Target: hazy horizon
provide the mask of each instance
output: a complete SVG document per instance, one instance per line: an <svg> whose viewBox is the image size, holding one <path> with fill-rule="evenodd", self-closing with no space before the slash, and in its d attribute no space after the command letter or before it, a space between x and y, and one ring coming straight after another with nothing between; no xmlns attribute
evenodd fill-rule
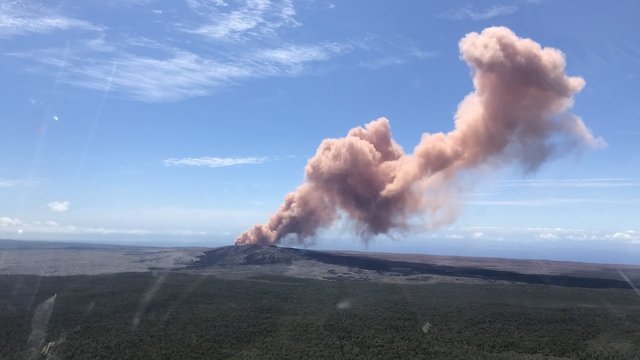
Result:
<svg viewBox="0 0 640 360"><path fill-rule="evenodd" d="M427 239L406 239L401 242L388 241L376 244L366 244L356 241L342 240L325 240L320 243L306 247L294 242L277 244L277 246L317 250L326 250L393 253L404 254L419 254L441 256L455 256L512 259L566 261L603 264L640 265L640 252L637 248L620 243L613 246L609 243L597 243L588 247L580 246L580 241L574 241L562 245L550 246L544 243L526 242L516 240L508 241L498 241L479 243L473 239L469 239L452 242L447 239L432 238ZM32 242L83 244L92 245L102 245L179 248L194 247L213 248L233 245L233 236L226 239L191 241L177 241L168 239L155 241L151 240L120 239L104 240L62 239L16 239L4 238L0 240Z"/></svg>

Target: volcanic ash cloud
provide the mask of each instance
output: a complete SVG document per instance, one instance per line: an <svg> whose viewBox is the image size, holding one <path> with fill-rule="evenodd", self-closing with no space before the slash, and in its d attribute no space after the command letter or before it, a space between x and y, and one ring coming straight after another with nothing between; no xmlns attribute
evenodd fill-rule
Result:
<svg viewBox="0 0 640 360"><path fill-rule="evenodd" d="M349 131L345 138L323 140L305 167L305 182L286 196L283 203L266 224L256 225L237 237L236 244L275 244L290 234L301 242L315 235L318 229L329 226L343 214L353 221L360 236L364 237L409 228L409 220L416 215L432 218L433 223L454 221L456 193L452 185L461 174L478 168L491 169L516 163L528 172L534 171L550 158L568 153L576 149L603 146L603 141L593 136L582 120L570 113L574 95L585 85L583 78L566 76L564 54L556 49L542 47L534 41L517 37L509 28L492 26L479 33L468 33L459 43L461 56L471 68L474 90L461 101L456 112L454 129L447 133L424 134L412 154L406 154L392 138L388 119L381 118Z"/></svg>

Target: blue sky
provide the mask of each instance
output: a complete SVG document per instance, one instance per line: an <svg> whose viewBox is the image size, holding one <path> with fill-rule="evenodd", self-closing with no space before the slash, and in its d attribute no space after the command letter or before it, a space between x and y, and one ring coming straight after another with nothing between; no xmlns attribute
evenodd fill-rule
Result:
<svg viewBox="0 0 640 360"><path fill-rule="evenodd" d="M467 33L498 24L566 54L568 75L585 77L587 87L577 95L573 110L608 147L554 160L533 175L509 168L473 179L456 223L430 232L381 236L365 244L355 239L346 221L320 234L316 247L494 256L534 257L611 262L640 262L640 104L637 91L640 81L639 2L630 1L530 1L475 2L465 1L374 1L274 0L230 1L214 0L0 1L0 97L0 238L213 246L231 244L236 235L255 223L264 222L286 194L302 181L304 165L322 139L343 136L351 128L382 116L389 117L396 142L411 150L424 132L450 131L457 104L473 89L467 65L459 58L457 43Z"/></svg>

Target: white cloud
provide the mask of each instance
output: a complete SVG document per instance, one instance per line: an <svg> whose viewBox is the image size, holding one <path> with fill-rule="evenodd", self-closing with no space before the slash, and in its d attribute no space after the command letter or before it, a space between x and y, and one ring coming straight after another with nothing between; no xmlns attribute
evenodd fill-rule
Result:
<svg viewBox="0 0 640 360"><path fill-rule="evenodd" d="M556 234L549 232L544 232L542 233L537 235L539 239L548 240L554 240L558 239L558 236Z"/></svg>
<svg viewBox="0 0 640 360"><path fill-rule="evenodd" d="M263 50L257 53L256 59L261 59L270 63L274 63L292 66L296 66L309 61L320 61L329 59L333 53L339 53L342 47L337 44L328 44L326 45L287 45L276 48Z"/></svg>
<svg viewBox="0 0 640 360"><path fill-rule="evenodd" d="M610 238L614 239L631 240L640 240L640 233L633 230L625 230L627 231L616 232L612 234L610 234Z"/></svg>
<svg viewBox="0 0 640 360"><path fill-rule="evenodd" d="M175 166L185 166L208 167L216 168L221 167L244 165L261 164L270 159L267 157L201 157L197 158L171 158L163 160L163 164L168 167Z"/></svg>
<svg viewBox="0 0 640 360"><path fill-rule="evenodd" d="M483 226L472 226L470 227L453 227L434 234L435 237L442 235L446 238L455 239L467 239L472 238L476 239L480 238L488 240L512 239L515 241L525 241L527 242L536 241L620 241L627 244L636 244L640 243L640 232L635 230L615 231L609 231L590 229L568 228L556 228L540 227L518 228ZM483 234L479 237L477 234Z"/></svg>
<svg viewBox="0 0 640 360"><path fill-rule="evenodd" d="M54 201L47 204L47 206L51 212L66 212L69 210L70 206L70 202L68 201Z"/></svg>
<svg viewBox="0 0 640 360"><path fill-rule="evenodd" d="M228 3L221 1L212 2L197 0L188 0L187 2L195 12L205 19L205 23L185 31L204 36L211 39L221 41L233 41L244 40L249 37L257 37L274 35L277 28L288 26L298 26L299 24L295 19L296 12L291 0L244 0L238 8L231 9Z"/></svg>
<svg viewBox="0 0 640 360"><path fill-rule="evenodd" d="M67 72L68 77L60 79L68 83L97 90L105 90L105 84L109 83L111 91L122 93L132 98L144 101L155 102L174 101L189 97L207 95L214 89L224 84L252 76L251 69L242 67L231 63L227 64L215 60L207 59L189 52L181 51L162 58L156 58L124 54L112 62L99 61L93 62L77 61L75 68ZM114 72L114 64L118 65Z"/></svg>
<svg viewBox="0 0 640 360"><path fill-rule="evenodd" d="M152 40L143 38L128 38L128 45L137 48L148 48L158 55L153 56L137 55L125 48L107 43L100 39L86 42L80 47L73 50L61 49L52 49L8 54L16 57L29 59L60 70L59 81L77 86L103 91L108 87L111 92L125 97L148 102L169 102L191 97L208 95L222 87L236 84L241 80L279 76L300 75L309 63L328 60L350 48L333 43L309 45L295 45L289 44L249 51L226 58L222 56L210 57L156 43Z"/></svg>
<svg viewBox="0 0 640 360"><path fill-rule="evenodd" d="M24 1L0 1L0 37L6 37L31 33L47 33L58 30L78 29L89 30L99 30L100 28L85 21L60 15L53 10L32 2Z"/></svg>
<svg viewBox="0 0 640 360"><path fill-rule="evenodd" d="M236 2L232 6L223 1L187 0L188 5L199 22L189 32L201 35L190 41L177 43L171 39L154 40L126 32L122 34L115 29L105 28L92 38L70 40L64 48L46 48L4 53L44 65L31 70L57 74L57 81L103 92L108 87L111 94L148 102L178 101L185 98L208 95L222 87L236 84L242 80L275 76L300 75L310 62L326 61L346 49L334 43L300 44L290 44L280 39L276 32L277 28L300 25L295 19L295 10L291 0L247 0ZM34 21L29 21L26 17L35 11L21 3L12 2L0 9L5 11L0 13L0 35L3 21L7 27L11 19L25 18L24 23L36 24L44 18L42 14ZM69 27L95 28L89 23L56 15L60 19L59 23ZM194 16L186 16L180 19L180 24L173 24L173 31L183 30ZM228 41L243 40L232 45L220 44L213 47L206 41L213 38ZM41 12L52 12L43 8Z"/></svg>
<svg viewBox="0 0 640 360"><path fill-rule="evenodd" d="M475 9L470 5L441 14L441 17L456 20L472 19L477 21L490 19L498 16L509 15L518 11L518 7L514 5L494 5L490 7L482 9Z"/></svg>
<svg viewBox="0 0 640 360"><path fill-rule="evenodd" d="M431 59L441 54L437 51L427 51L415 48L411 48L408 53L412 56L417 58L423 60Z"/></svg>
<svg viewBox="0 0 640 360"><path fill-rule="evenodd" d="M234 234L269 215L265 212L228 209L183 208L175 207L158 207L156 208L145 208L109 210L91 209L84 211L80 214L76 213L72 224L48 220L36 221L0 216L0 237L14 235L21 230L25 236L33 239L42 238L61 240L75 238L86 240L102 238L104 236L116 237L120 235L127 235L145 237L156 240L158 236L190 237L195 236L220 236L229 231L229 226L233 229L231 233L225 235L230 241ZM100 220L99 224L94 223L96 219Z"/></svg>
<svg viewBox="0 0 640 360"><path fill-rule="evenodd" d="M21 221L17 219L13 219L8 217L0 217L0 227L17 226L21 225L22 223Z"/></svg>

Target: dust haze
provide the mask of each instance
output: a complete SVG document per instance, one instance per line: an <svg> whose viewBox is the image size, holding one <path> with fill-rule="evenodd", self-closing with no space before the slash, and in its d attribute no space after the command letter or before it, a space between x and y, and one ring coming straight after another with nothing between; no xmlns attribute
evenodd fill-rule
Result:
<svg viewBox="0 0 640 360"><path fill-rule="evenodd" d="M424 133L412 153L407 153L393 140L389 120L381 118L351 130L342 139L324 139L305 167L305 182L285 197L283 203L265 224L256 225L236 238L236 244L276 244L286 237L291 237L302 243L315 236L318 230L332 225L343 213L352 221L359 236L363 238L396 230L409 230L411 217L422 216L431 227L455 221L457 213L460 175L479 176L479 169L488 170L515 165L527 172L533 172L550 159L583 149L604 146L604 140L594 137L582 120L570 112L575 96L585 85L584 79L565 74L565 58L560 50L544 47L530 39L520 38L506 27L490 27L479 33L471 32L459 41L460 54L471 70L474 90L460 102L454 117L454 129L446 133Z"/></svg>

